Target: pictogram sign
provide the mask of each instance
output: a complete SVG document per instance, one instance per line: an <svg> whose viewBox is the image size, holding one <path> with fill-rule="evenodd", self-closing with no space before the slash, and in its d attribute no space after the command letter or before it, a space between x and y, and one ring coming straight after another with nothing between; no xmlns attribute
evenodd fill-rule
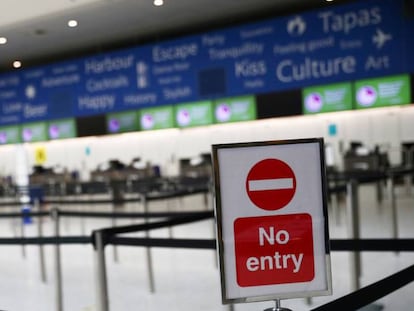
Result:
<svg viewBox="0 0 414 311"><path fill-rule="evenodd" d="M282 208L290 202L295 194L296 186L296 179L293 170L284 162L278 159L264 159L255 164L248 173L246 181L246 191L251 201L257 206L266 210L276 210Z"/></svg>

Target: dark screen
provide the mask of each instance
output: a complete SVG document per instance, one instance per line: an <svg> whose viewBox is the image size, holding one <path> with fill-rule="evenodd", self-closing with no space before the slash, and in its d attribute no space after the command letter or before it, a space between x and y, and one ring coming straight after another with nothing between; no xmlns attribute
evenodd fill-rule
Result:
<svg viewBox="0 0 414 311"><path fill-rule="evenodd" d="M302 115L302 97L301 90L292 90L283 92L262 94L256 96L257 110L257 119L289 116L298 115Z"/></svg>
<svg viewBox="0 0 414 311"><path fill-rule="evenodd" d="M105 115L99 115L95 116L91 116L78 118L76 120L76 124L78 137L101 135L107 134L106 133L106 120Z"/></svg>

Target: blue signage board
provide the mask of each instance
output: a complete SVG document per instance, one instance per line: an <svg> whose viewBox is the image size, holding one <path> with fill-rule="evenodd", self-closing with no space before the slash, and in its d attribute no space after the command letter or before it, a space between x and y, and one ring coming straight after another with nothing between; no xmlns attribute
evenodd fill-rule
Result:
<svg viewBox="0 0 414 311"><path fill-rule="evenodd" d="M1 107L0 114L0 124L2 125L17 124L21 122L21 115L23 108L23 106L19 98L18 90L21 83L21 79L20 75L16 74L7 74L0 76L0 103Z"/></svg>
<svg viewBox="0 0 414 311"><path fill-rule="evenodd" d="M404 21L404 25L403 29L404 33L404 45L405 45L402 51L404 54L406 70L407 72L412 73L414 72L414 63L413 59L414 51L414 39L413 41L414 33L414 3L413 5L412 3L410 8L406 10L411 10L411 12L406 12Z"/></svg>
<svg viewBox="0 0 414 311"><path fill-rule="evenodd" d="M414 72L414 63L408 60L414 52L414 21L403 15L403 0L366 0L343 5L332 6L304 13L178 39L85 58L26 70L0 76L0 102L1 106L0 125L5 125L63 118L88 116L150 107L252 94L275 92L337 82L351 81L375 77Z"/></svg>

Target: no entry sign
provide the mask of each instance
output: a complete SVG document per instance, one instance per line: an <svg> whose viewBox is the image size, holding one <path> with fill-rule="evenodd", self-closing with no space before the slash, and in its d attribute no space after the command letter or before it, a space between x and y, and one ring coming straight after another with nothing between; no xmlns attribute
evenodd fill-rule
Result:
<svg viewBox="0 0 414 311"><path fill-rule="evenodd" d="M312 231L312 220L310 214L297 214L289 215L238 218L234 223L235 233L235 246L237 281L238 285L242 287L262 285L283 284L289 283L306 282L311 281L314 277L314 261ZM251 235L252 232L257 234Z"/></svg>
<svg viewBox="0 0 414 311"><path fill-rule="evenodd" d="M331 290L331 283L328 228L327 223L323 139L314 139L214 145L213 152L216 194L218 245L220 264L223 303L256 301L283 298L308 297L329 294Z"/></svg>
<svg viewBox="0 0 414 311"><path fill-rule="evenodd" d="M260 208L267 210L276 210L281 208L290 202L294 195L296 187L296 183L295 174L288 164L278 159L264 159L254 165L250 170L247 176L246 183L246 191L251 201Z"/></svg>

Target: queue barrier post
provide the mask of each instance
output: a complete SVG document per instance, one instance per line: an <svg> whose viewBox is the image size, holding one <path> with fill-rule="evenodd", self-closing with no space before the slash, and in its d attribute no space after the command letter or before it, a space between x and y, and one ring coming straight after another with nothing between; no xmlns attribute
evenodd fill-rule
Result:
<svg viewBox="0 0 414 311"><path fill-rule="evenodd" d="M113 250L113 259L115 263L117 263L119 262L118 249L116 245L114 245L112 246ZM111 223L112 227L116 227L117 224L116 219L115 217L111 217ZM116 213L116 204L117 204L114 199L112 203L112 213Z"/></svg>
<svg viewBox="0 0 414 311"><path fill-rule="evenodd" d="M95 258L96 277L97 311L109 311L109 302L108 291L106 269L105 252L105 247L104 240L103 231L98 230L93 233L94 248Z"/></svg>
<svg viewBox="0 0 414 311"><path fill-rule="evenodd" d="M23 206L22 209L22 215L20 223L20 234L21 238L25 238L25 214L24 216L25 211L24 210L25 206ZM22 255L23 259L26 258L26 247L24 243L22 243Z"/></svg>
<svg viewBox="0 0 414 311"><path fill-rule="evenodd" d="M412 169L414 164L414 146L411 147L405 150L405 165L406 169ZM412 195L412 188L413 174L406 174L404 177L404 181L407 195L410 196Z"/></svg>
<svg viewBox="0 0 414 311"><path fill-rule="evenodd" d="M174 208L173 206L172 208L172 203L175 202L175 198L174 200L167 200L167 212L171 212ZM170 226L168 227L169 237L169 238L173 238L173 228L174 227Z"/></svg>
<svg viewBox="0 0 414 311"><path fill-rule="evenodd" d="M54 261L55 283L55 297L56 311L64 311L63 304L63 290L61 260L60 244L57 241L54 248ZM57 240L60 235L59 211L56 207L51 210L51 215L54 225L54 235Z"/></svg>
<svg viewBox="0 0 414 311"><path fill-rule="evenodd" d="M153 269L151 248L150 247L146 247L147 268L149 281L150 292L153 293L155 292L155 286ZM149 212L147 198L145 194L141 193L141 200L143 207L145 215ZM145 237L149 239L150 235L149 230L145 230ZM148 223L148 217L145 217L145 223Z"/></svg>
<svg viewBox="0 0 414 311"><path fill-rule="evenodd" d="M358 183L355 179L351 179L347 184L347 206L348 228L349 233L348 234L350 239L360 239L359 212L359 204L358 187ZM360 288L361 261L360 253L357 251L350 253L351 286L354 291Z"/></svg>
<svg viewBox="0 0 414 311"><path fill-rule="evenodd" d="M399 232L398 225L398 220L397 207L396 200L395 185L394 174L390 174L389 179L389 189L390 195L391 207L392 233L392 237L395 239L399 238L398 237L398 230Z"/></svg>
<svg viewBox="0 0 414 311"><path fill-rule="evenodd" d="M44 246L41 244L39 244L39 260L41 276L42 283L46 283L47 281L46 269L45 265ZM38 217L37 223L37 227L38 237L41 238L43 237L43 218L40 214ZM34 201L34 210L38 212L41 212L40 203L39 198L35 198Z"/></svg>
<svg viewBox="0 0 414 311"><path fill-rule="evenodd" d="M86 233L86 219L85 217L81 217L80 219L81 231L82 235L85 235ZM75 197L80 197L82 193L82 188L80 183L78 182L75 186ZM82 209L82 207L79 207L79 211L83 210Z"/></svg>

